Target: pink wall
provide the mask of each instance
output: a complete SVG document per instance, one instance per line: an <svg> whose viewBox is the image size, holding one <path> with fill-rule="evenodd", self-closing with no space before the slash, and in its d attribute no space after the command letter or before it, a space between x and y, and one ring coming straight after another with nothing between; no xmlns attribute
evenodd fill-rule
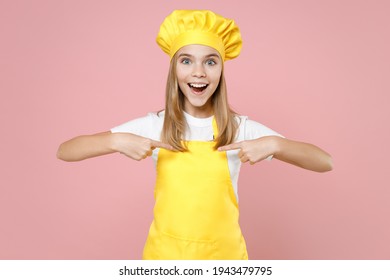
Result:
<svg viewBox="0 0 390 280"><path fill-rule="evenodd" d="M128 120L162 108L168 58L154 43L158 28L164 17L174 9L210 9L236 20L242 31L244 46L239 58L226 64L230 100L234 108L290 138L315 143L334 155L335 171L323 174L313 173L276 161L243 166L240 181L241 221L251 259L389 259L390 255L389 124L389 93L390 55L388 1L354 1L350 0L314 1L305 0L253 1L188 1L130 1L25 1L18 0L0 2L0 105L2 134L0 149L1 160L0 193L0 259L139 259L152 217L154 172L151 160L136 162L115 154L78 163L65 163L56 159L56 149L61 142L76 135L103 131Z"/></svg>

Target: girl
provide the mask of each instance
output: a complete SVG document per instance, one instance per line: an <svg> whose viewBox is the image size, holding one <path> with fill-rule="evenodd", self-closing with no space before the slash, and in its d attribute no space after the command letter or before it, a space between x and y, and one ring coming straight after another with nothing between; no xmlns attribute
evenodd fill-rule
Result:
<svg viewBox="0 0 390 280"><path fill-rule="evenodd" d="M246 162L252 164L271 157L311 170L321 172L332 170L331 157L321 149L310 144L289 140L261 124L234 113L228 104L224 73L224 61L237 57L240 53L242 41L239 30L234 21L220 16L210 11L183 11L175 11L163 21L156 42L171 58L170 67L166 89L166 102L164 111L149 114L145 117L128 122L103 133L76 137L60 145L57 156L64 161L77 161L97 156L118 152L136 160L141 160L151 156L156 163L157 175L155 189L155 200L154 217L144 249L143 259L248 259L245 242L238 222L237 183L240 164Z"/></svg>

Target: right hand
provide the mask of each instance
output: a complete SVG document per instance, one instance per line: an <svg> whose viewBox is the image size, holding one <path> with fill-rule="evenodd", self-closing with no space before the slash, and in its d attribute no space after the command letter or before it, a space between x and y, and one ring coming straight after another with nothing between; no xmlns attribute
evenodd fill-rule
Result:
<svg viewBox="0 0 390 280"><path fill-rule="evenodd" d="M152 155L153 150L156 148L161 148L173 151L174 150L172 146L159 141L154 140L133 134L129 133L112 133L114 143L113 141L114 150L131 158L135 160L139 161L147 157Z"/></svg>

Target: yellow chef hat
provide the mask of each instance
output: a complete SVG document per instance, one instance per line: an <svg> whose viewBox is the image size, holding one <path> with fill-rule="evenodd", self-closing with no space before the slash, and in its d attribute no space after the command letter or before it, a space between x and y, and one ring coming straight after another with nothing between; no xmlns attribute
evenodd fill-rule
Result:
<svg viewBox="0 0 390 280"><path fill-rule="evenodd" d="M241 35L238 27L233 20L225 18L208 10L176 10L166 17L160 28L156 41L160 48L172 58L181 47L192 44L197 44L209 46L217 50L224 61L235 58L239 55L242 45Z"/></svg>

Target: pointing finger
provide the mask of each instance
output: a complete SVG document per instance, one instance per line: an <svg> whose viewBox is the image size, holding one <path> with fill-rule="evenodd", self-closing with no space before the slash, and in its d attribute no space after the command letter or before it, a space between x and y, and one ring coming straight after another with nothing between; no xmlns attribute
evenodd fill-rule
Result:
<svg viewBox="0 0 390 280"><path fill-rule="evenodd" d="M222 146L218 148L218 151L227 151L232 150L241 149L241 142L236 142L238 143L233 143L228 145Z"/></svg>

